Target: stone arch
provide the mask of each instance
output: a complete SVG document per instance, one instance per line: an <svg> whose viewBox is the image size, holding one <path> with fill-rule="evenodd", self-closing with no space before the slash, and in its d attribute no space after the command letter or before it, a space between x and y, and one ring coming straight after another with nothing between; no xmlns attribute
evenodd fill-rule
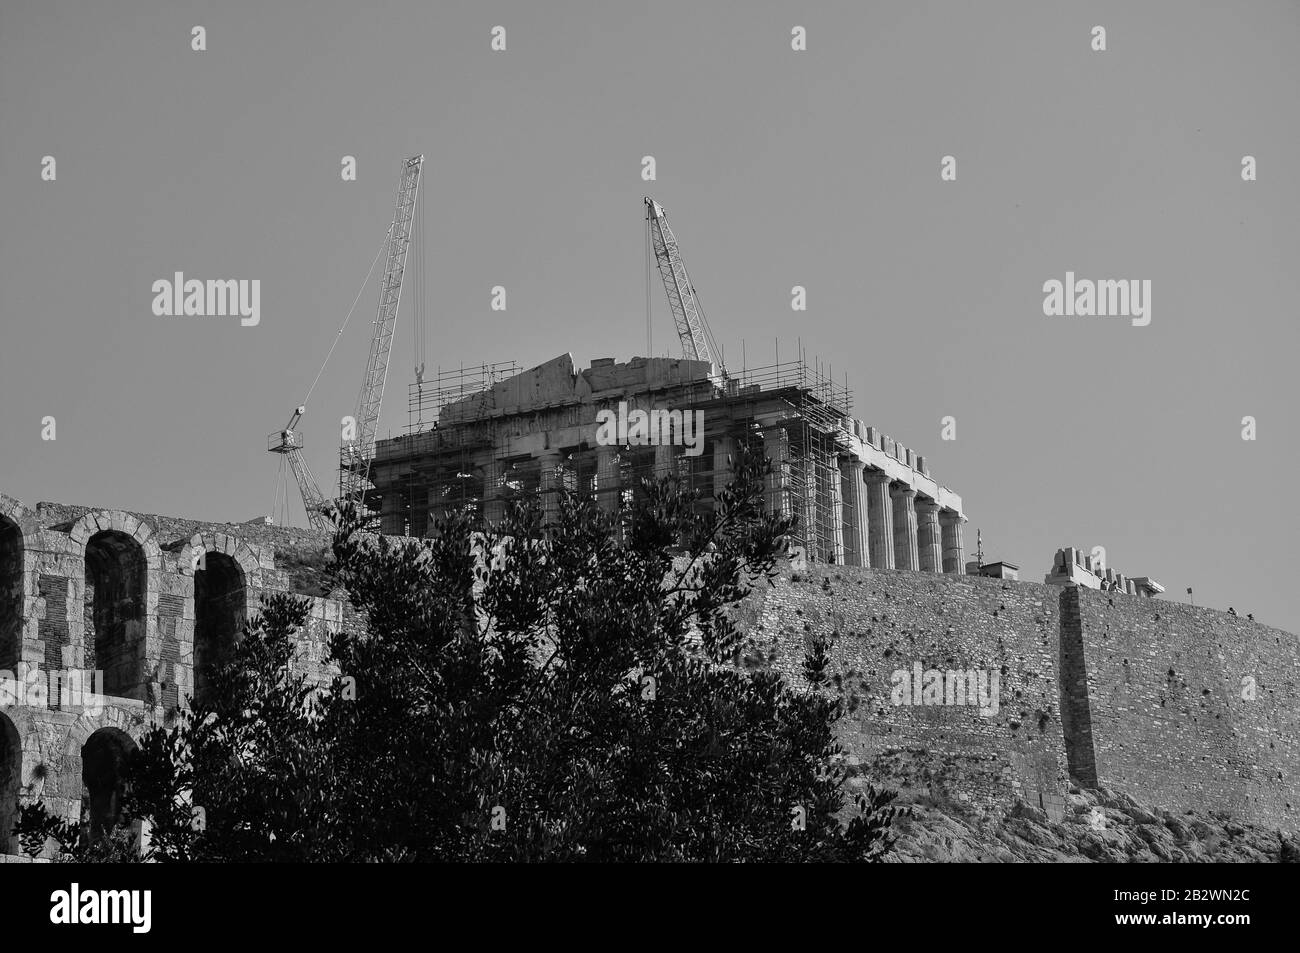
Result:
<svg viewBox="0 0 1300 953"><path fill-rule="evenodd" d="M18 853L18 840L13 835L13 828L18 819L19 797L22 781L22 751L20 738L15 725L4 713L0 711L0 854Z"/></svg>
<svg viewBox="0 0 1300 953"><path fill-rule="evenodd" d="M21 657L21 648L26 590L25 585L25 551L23 530L15 518L5 512L0 512L0 669L14 670L17 662Z"/></svg>
<svg viewBox="0 0 1300 953"><path fill-rule="evenodd" d="M193 577L193 622L181 633L180 658L190 660L189 665L178 672L178 702L184 704L188 695L199 698L206 665L224 660L242 634L245 621L259 609L258 594L263 586L263 561L257 549L236 537L223 532L209 530L194 533L187 545L179 540L166 548L177 551L180 573Z"/></svg>
<svg viewBox="0 0 1300 953"><path fill-rule="evenodd" d="M143 689L145 664L148 575L145 551L134 538L118 530L109 529L96 532L85 544L84 632L86 668L102 670L104 690L107 695L128 697L138 695Z"/></svg>
<svg viewBox="0 0 1300 953"><path fill-rule="evenodd" d="M21 522L27 515L27 509L21 501L0 492L0 516L6 517L16 523Z"/></svg>
<svg viewBox="0 0 1300 953"><path fill-rule="evenodd" d="M222 532L195 533L190 540L191 556L189 566L193 569L195 560L203 553L219 553L229 556L243 572L246 586L257 588L262 588L262 565L256 552L247 544L238 538Z"/></svg>
<svg viewBox="0 0 1300 953"><path fill-rule="evenodd" d="M215 551L205 551L203 560L194 572L194 606L195 610L193 668L194 697L197 702L207 701L211 670L230 660L237 641L241 638L248 615L247 574L243 567L232 555Z"/></svg>
<svg viewBox="0 0 1300 953"><path fill-rule="evenodd" d="M93 627L94 592L88 584L84 589L85 602L92 610L82 613L83 668L104 670L104 694L147 700L149 688L144 678L149 660L146 653L156 629L159 572L162 565L162 555L150 526L131 514L117 510L88 512L75 522L69 531L71 539L82 547L86 558L86 575L88 583L92 574L90 544L99 534L114 534L104 537L115 541L116 552L132 555L132 586L139 589L138 607L133 600L122 607L131 609L129 653L118 660L123 664L115 676L110 676L109 669L94 658L98 634ZM143 565L138 576L133 562L139 557ZM132 541L139 548L137 553L131 546Z"/></svg>
<svg viewBox="0 0 1300 953"><path fill-rule="evenodd" d="M137 743L122 729L114 727L103 727L91 734L80 749L82 768L82 817L92 838L100 837L120 823L123 798L127 792L127 771L131 760L139 750Z"/></svg>
<svg viewBox="0 0 1300 953"><path fill-rule="evenodd" d="M125 735L137 746L149 729L158 723L156 719L141 720L139 713L131 708L109 704L104 707L102 713L97 716L82 715L72 724L65 747L68 753L80 751L86 744L94 733L105 728L111 728Z"/></svg>

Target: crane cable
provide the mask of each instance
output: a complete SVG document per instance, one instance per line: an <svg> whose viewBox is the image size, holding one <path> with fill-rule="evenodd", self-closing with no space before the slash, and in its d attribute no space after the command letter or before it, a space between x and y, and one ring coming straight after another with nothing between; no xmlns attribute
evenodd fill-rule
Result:
<svg viewBox="0 0 1300 953"><path fill-rule="evenodd" d="M273 524L280 525L277 521L277 511L280 501L280 495L281 487L285 485L284 473L285 465L285 454L280 454L280 460L277 471L274 496L270 515ZM287 486L285 492L287 504Z"/></svg>
<svg viewBox="0 0 1300 953"><path fill-rule="evenodd" d="M647 359L653 356L652 344L651 295L651 272L653 252L652 245L650 214L648 208L645 219L646 225L644 232L645 256L645 295L647 346Z"/></svg>
<svg viewBox="0 0 1300 953"><path fill-rule="evenodd" d="M696 291L692 285L691 290L695 299L696 309L700 319L701 326L715 361L718 366L724 380L727 376L720 348L715 340Z"/></svg>
<svg viewBox="0 0 1300 953"><path fill-rule="evenodd" d="M369 282L379 258L383 253L388 244L389 236L392 231L392 225L386 230L383 242L372 263L366 277L333 342L311 386L302 402L302 406L306 406L327 364L347 326L360 298Z"/></svg>
<svg viewBox="0 0 1300 953"><path fill-rule="evenodd" d="M419 355L422 372L424 367L427 350L427 256L425 241L425 218L424 205L417 203L417 213L419 217L419 245L417 249L417 268L419 276L419 292L417 303L420 332Z"/></svg>

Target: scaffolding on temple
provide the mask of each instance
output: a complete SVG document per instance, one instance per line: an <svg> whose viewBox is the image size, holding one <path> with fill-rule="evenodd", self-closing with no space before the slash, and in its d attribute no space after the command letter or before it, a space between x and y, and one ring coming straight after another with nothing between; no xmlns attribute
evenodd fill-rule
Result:
<svg viewBox="0 0 1300 953"><path fill-rule="evenodd" d="M772 459L773 471L766 494L769 512L794 518L790 545L804 548L810 558L826 562L843 562L844 523L855 519L852 512L838 505L842 495L839 456L847 450L851 423L852 395L847 385L836 384L817 362L812 367L802 358L751 368L743 367L716 399L703 405L716 452L692 476L696 489L721 488L726 480L725 442L719 452L718 441L742 440Z"/></svg>
<svg viewBox="0 0 1300 953"><path fill-rule="evenodd" d="M467 508L481 516L484 482L482 471L474 465L473 458L486 450L509 447L498 442L498 428L492 414L492 387L520 373L517 362L498 362L436 370L432 379L420 379L408 386L408 421L404 435L384 441L382 454L386 467L397 467L397 474L388 474L377 494L383 531L394 535L425 536L432 534L435 522L455 510Z"/></svg>
<svg viewBox="0 0 1300 953"><path fill-rule="evenodd" d="M596 410L624 397L618 387L554 403L530 404L529 379L513 361L444 370L410 387L407 434L384 443L381 512L385 532L418 536L434 534L437 521L462 508L478 521L499 519L506 501L540 495L544 512L553 513L558 489L594 495L627 527L647 481L673 473L698 494L700 510L710 510L731 478L732 458L738 445L749 445L772 458L774 468L764 492L768 512L794 518L790 542L816 561L843 563L845 531L853 532L856 510L842 505L842 456L850 447L852 395L846 384L836 384L820 363L809 364L800 358L732 372L720 385L706 375L654 382L633 395L639 405L703 414L698 455L676 447L666 455L653 444L628 443L614 448L596 446L592 424ZM606 481L616 476L617 493L599 484L603 464ZM511 442L525 436L534 438L533 451ZM545 451L537 452L536 437L546 432ZM560 432L585 434L580 438L557 438Z"/></svg>

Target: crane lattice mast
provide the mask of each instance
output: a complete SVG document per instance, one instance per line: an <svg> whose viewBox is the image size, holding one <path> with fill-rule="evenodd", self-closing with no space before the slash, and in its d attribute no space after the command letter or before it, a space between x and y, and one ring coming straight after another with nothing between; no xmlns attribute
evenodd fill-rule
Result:
<svg viewBox="0 0 1300 953"><path fill-rule="evenodd" d="M715 381L726 381L727 373L720 354L716 350L677 241L667 221L665 209L651 198L645 197L646 214L655 260L665 288L685 358L692 360L708 361L716 367Z"/></svg>
<svg viewBox="0 0 1300 953"><path fill-rule="evenodd" d="M340 448L339 482L339 499L355 501L364 512L365 494L370 489L369 468L374 456L376 435L402 287L424 156L420 155L404 160L399 185L393 221L388 234L386 264L365 376L358 397L354 415L355 435L346 432Z"/></svg>

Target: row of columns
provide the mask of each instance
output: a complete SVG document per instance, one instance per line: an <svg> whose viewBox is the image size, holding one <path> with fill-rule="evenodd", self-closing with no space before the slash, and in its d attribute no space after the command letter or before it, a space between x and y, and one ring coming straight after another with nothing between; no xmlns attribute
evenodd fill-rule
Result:
<svg viewBox="0 0 1300 953"><path fill-rule="evenodd" d="M829 512L830 558L836 563L888 569L960 574L964 568L963 517L929 498L919 498L914 487L894 482L884 470L868 469L864 461L848 455L839 460L839 478L820 478L811 470L804 481L808 499L793 501L787 485L791 462L788 432L778 428L764 433L764 451L774 464L766 483L768 511L788 519L796 506L802 513ZM596 494L599 507L610 513L620 510L622 489L618 446L596 446ZM560 450L548 450L538 455L544 523L558 520L558 472L564 458ZM484 464L484 518L494 524L505 516L501 491L505 467L499 459ZM721 493L730 477L726 454L734 452L734 441L723 437L714 443L714 496ZM675 447L668 445L655 448L655 475L667 475L673 471Z"/></svg>
<svg viewBox="0 0 1300 953"><path fill-rule="evenodd" d="M943 508L934 500L919 498L915 488L902 484L895 484L886 472L867 468L863 461L849 457L841 460L841 481L843 489L844 560L845 564L890 569L959 574L963 571L964 548L961 514Z"/></svg>
<svg viewBox="0 0 1300 953"><path fill-rule="evenodd" d="M595 451L597 505L606 512L616 512L620 509L622 491L621 464L617 446L596 446ZM543 523L552 523L558 520L561 476L566 454L557 449L548 449L536 455L543 512ZM484 483L483 516L489 525L501 522L505 514L505 502L503 488L506 467L501 459L491 459L482 466ZM656 468L668 473L672 464L672 447L665 447L667 454L656 453Z"/></svg>

